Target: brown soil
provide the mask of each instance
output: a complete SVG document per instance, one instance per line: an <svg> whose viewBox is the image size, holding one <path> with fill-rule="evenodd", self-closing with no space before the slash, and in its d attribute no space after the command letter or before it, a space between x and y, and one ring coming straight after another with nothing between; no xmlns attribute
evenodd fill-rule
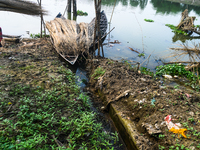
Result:
<svg viewBox="0 0 200 150"><path fill-rule="evenodd" d="M199 140L200 142L200 98L199 93L182 87L177 89L171 86L161 86L160 79L154 78L154 80L151 76L142 74L134 69L130 68L130 66L125 63L103 58L95 58L87 64L87 70L89 73L90 79L89 86L90 90L96 95L98 100L103 100L103 104L99 105L99 109L106 110L111 102L116 107L122 117L135 123L138 133L134 135L138 149L153 149L151 150L160 149L200 149ZM164 118L168 115L172 115L172 123L181 123L181 128L187 128L186 134L187 138L185 138L179 134L173 133L169 131ZM105 71L104 75L96 79L94 73L96 68L103 68Z"/></svg>

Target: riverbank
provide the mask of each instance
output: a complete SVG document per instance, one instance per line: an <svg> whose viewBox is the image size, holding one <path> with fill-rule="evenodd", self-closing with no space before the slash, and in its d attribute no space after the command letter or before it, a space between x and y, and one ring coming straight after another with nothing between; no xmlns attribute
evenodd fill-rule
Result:
<svg viewBox="0 0 200 150"><path fill-rule="evenodd" d="M67 67L66 62L62 62L54 51L49 39L23 39L19 44L11 43L4 43L2 48L0 48L0 132L0 149L61 149L61 147L65 149L95 149L96 147L104 149L126 149L119 140L118 133L111 131L109 121L108 121L97 113L91 110L91 104L89 96L81 91L78 82L78 77Z"/></svg>
<svg viewBox="0 0 200 150"><path fill-rule="evenodd" d="M164 86L165 83L162 78L151 76L152 74L148 71L141 73L143 71L137 71L137 65L136 69L126 62L120 62L104 58L99 58L97 57L88 63L87 67L90 78L89 86L91 91L102 103L99 107L100 110L109 112L114 119L117 115L117 119L115 121L116 126L120 126L118 131L122 133L128 133L128 137L125 141L125 143L129 144L129 149L147 149L153 149L151 150L160 149L199 149L200 147L199 143L200 137L200 98L199 93L179 86ZM177 130L172 130L173 123Z"/></svg>
<svg viewBox="0 0 200 150"><path fill-rule="evenodd" d="M100 117L91 110L91 103L87 95L80 91L80 87L76 84L77 78L68 68L65 62L60 61L59 57L53 49L49 39L32 39L28 39L16 44L4 44L4 47L0 49L0 95L1 99L0 120L0 140L2 149L17 149L15 148L35 149L39 147L43 149L51 149L61 147L72 149L82 149L86 148L91 149L98 147L113 149L125 149L119 141L118 132L113 133L105 128L109 123L106 118ZM86 89L88 94L92 93L95 105L101 113L109 112L128 149L194 149L199 149L200 129L200 98L199 93L182 87L166 86L163 79L155 76L148 70L139 71L126 61L120 62L104 58L97 57L92 60L87 60L86 67L89 78ZM180 123L180 129L187 129L186 131L182 130L174 130L175 133L169 129L172 124ZM102 119L103 125L99 124ZM170 116L172 120L166 120L166 118L170 119Z"/></svg>
<svg viewBox="0 0 200 150"><path fill-rule="evenodd" d="M169 1L179 3L188 4L189 5L200 6L200 1L196 0L166 0Z"/></svg>

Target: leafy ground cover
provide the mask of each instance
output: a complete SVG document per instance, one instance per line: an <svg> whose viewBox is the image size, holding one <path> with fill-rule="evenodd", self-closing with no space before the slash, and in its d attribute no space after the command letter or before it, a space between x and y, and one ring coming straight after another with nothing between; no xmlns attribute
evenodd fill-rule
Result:
<svg viewBox="0 0 200 150"><path fill-rule="evenodd" d="M64 63L59 60L57 55L53 51L49 40L25 40L21 43L17 45L8 44L0 49L0 132L0 149L8 150L17 149L43 149L41 150L50 149L85 149L119 149L120 145L117 132L112 134L109 130L105 129L100 120L97 113L91 110L91 103L88 96L81 91L79 85L77 85L77 78L73 72L63 65Z"/></svg>
<svg viewBox="0 0 200 150"><path fill-rule="evenodd" d="M185 69L185 66L182 64L170 64L166 65L162 65L157 67L156 70L156 75L160 76L165 75L169 75L181 77L186 79L185 83L183 83L187 86L189 86L193 89L197 91L199 91L200 89L199 81L200 77L197 76L197 75L190 71Z"/></svg>

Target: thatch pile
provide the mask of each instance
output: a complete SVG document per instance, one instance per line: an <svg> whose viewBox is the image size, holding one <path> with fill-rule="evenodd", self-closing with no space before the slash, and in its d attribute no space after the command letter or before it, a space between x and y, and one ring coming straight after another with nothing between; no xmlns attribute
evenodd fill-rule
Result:
<svg viewBox="0 0 200 150"><path fill-rule="evenodd" d="M22 13L24 14L37 16L42 14L43 15L47 14L45 13L47 12L43 10L39 5L35 3L22 0L0 0L0 11L9 11L18 13Z"/></svg>
<svg viewBox="0 0 200 150"><path fill-rule="evenodd" d="M55 49L64 59L72 64L74 64L76 60L79 55L85 53L89 53L89 48L93 46L95 30L95 18L89 23L83 23L83 22L78 24L74 21L72 20L68 20L62 16L59 18L57 17L53 20L49 22L46 22L46 27L48 30L50 34L51 39ZM104 36L106 32L107 26L107 19L105 13L102 11L100 15L100 31L102 36ZM95 38L96 43L97 42L97 38Z"/></svg>
<svg viewBox="0 0 200 150"><path fill-rule="evenodd" d="M90 24L84 23L77 24L75 21L66 19L64 18L55 18L55 19L49 22L46 22L46 27L48 30L50 34L53 41L54 46L58 53L60 53L64 58L68 58L72 56L73 56L77 57L80 54L86 51L88 52L90 46L92 45L94 37L94 24L92 24L92 27Z"/></svg>

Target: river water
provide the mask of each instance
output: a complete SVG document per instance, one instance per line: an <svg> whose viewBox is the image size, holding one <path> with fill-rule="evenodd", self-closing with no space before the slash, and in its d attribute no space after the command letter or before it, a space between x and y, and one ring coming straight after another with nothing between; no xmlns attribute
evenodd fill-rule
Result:
<svg viewBox="0 0 200 150"><path fill-rule="evenodd" d="M196 44L200 42L199 38L197 34L192 34L194 38L185 37L180 35L176 35L164 24L171 24L176 25L180 22L181 14L186 8L189 10L189 16L196 16L197 20L195 21L195 25L200 24L200 10L198 6L187 5L180 3L174 3L169 1L161 0L116 0L116 6L113 15L110 26L110 28L116 27L106 39L104 43L107 43L109 36L111 41L117 40L121 42L121 44L107 45L104 46L105 57L119 60L124 59L128 59L130 62L135 61L142 62L151 54L151 58L142 65L154 70L154 67L163 63L161 61L167 62L171 59L166 59L166 56L171 54L170 47L177 47L177 44L181 44L182 42L189 45ZM23 37L29 37L28 32L36 34L40 32L40 18L10 12L6 12L0 11L0 25L3 30L3 34L16 35L23 35ZM44 20L47 21L53 20L56 15L60 12L63 13L66 7L67 0L42 0L42 7L48 11L48 15L44 16ZM85 22L89 23L95 16L95 12L94 7L93 0L77 0L77 9L88 13L88 16L77 16L77 22ZM109 23L115 1L115 0L102 0L102 10L104 10L107 16ZM138 57L138 54L130 50L129 47L139 51L145 53L145 57ZM151 19L155 21L153 23L145 22L144 19ZM37 2L37 0L32 0L33 2ZM182 58L183 61L187 58Z"/></svg>

